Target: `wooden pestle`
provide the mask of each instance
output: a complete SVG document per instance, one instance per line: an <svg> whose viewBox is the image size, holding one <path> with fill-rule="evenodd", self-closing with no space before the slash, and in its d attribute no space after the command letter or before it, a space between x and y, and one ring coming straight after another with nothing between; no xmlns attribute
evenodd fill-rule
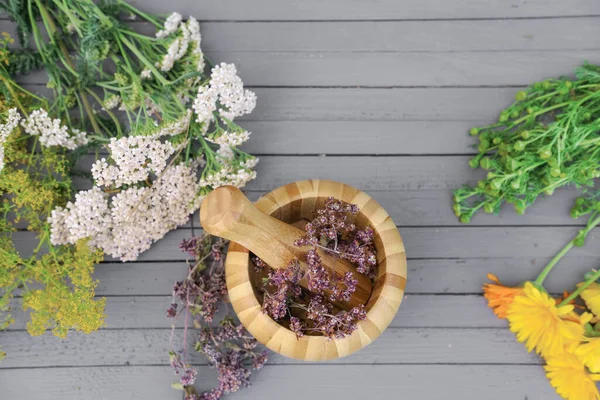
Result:
<svg viewBox="0 0 600 400"><path fill-rule="evenodd" d="M231 186L224 186L211 191L203 201L200 213L200 219L203 229L210 234L239 243L260 258L268 265L273 268L286 268L293 260L298 260L303 271L307 270L306 255L312 246L294 246L295 241L304 235L304 231L261 212L238 188ZM369 278L357 272L354 266L348 261L334 257L319 248L317 251L325 268L340 275L350 271L358 281L357 287L348 303L335 303L339 307L347 310L360 304L366 304L372 292L372 284ZM300 280L300 285L307 289L307 278Z"/></svg>

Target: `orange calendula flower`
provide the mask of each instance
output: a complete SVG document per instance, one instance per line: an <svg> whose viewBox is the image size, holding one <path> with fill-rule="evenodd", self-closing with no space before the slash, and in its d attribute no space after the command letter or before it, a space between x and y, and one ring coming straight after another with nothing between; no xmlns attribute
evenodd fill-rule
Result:
<svg viewBox="0 0 600 400"><path fill-rule="evenodd" d="M594 282L585 289L580 293L580 297L584 300L587 306L592 312L596 316L600 316L600 285ZM577 285L578 287L582 285L582 283Z"/></svg>
<svg viewBox="0 0 600 400"><path fill-rule="evenodd" d="M564 351L560 356L548 358L545 368L548 378L551 384L556 390L558 394L567 400L600 400L600 395L596 386L596 381L600 381L600 375L596 374L590 374L586 369L583 363L574 355Z"/></svg>
<svg viewBox="0 0 600 400"><path fill-rule="evenodd" d="M519 287L509 287L502 285L496 276L488 272L487 278L494 283L485 283L483 287L484 296L488 301L488 305L494 312L499 319L506 319L508 307L512 302L515 296L523 294L523 288Z"/></svg>
<svg viewBox="0 0 600 400"><path fill-rule="evenodd" d="M557 307L554 299L547 294L537 289L530 282L526 282L523 290L523 294L515 297L507 312L507 318L510 324L510 329L517 335L517 340L525 344L528 351L534 350L545 358L561 355L565 350L572 351L580 343L584 333L584 327L581 318L574 319L573 305L568 305Z"/></svg>
<svg viewBox="0 0 600 400"><path fill-rule="evenodd" d="M574 352L577 357L583 362L585 366L589 368L591 372L600 373L600 337L595 337L591 338L585 338L583 343L576 348Z"/></svg>

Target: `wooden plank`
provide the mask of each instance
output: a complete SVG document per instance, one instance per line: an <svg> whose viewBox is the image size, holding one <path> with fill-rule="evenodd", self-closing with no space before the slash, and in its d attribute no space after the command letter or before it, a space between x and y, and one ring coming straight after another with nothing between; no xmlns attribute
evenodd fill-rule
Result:
<svg viewBox="0 0 600 400"><path fill-rule="evenodd" d="M409 273L406 294L452 294L479 293L488 272L496 274L505 284L516 285L526 280L533 279L549 261L552 255L541 256L531 255L527 257L511 257L511 253L502 258L467 258L469 254L466 250L463 259L442 259L410 258L408 264ZM96 268L95 277L100 281L97 291L98 296L148 296L157 295L170 296L173 282L185 276L186 266L182 263L140 263L99 264ZM550 275L544 285L551 293L560 293L565 290L571 291L587 271L598 267L598 258L581 256L577 248L567 255ZM489 234L488 238L498 246L505 245L497 236ZM408 248L410 256L413 248ZM555 251L559 250L560 245L557 245Z"/></svg>
<svg viewBox="0 0 600 400"><path fill-rule="evenodd" d="M475 154L473 146L475 140L467 133L472 126L485 125L486 121L281 121L244 121L242 126L252 133L251 139L242 146L243 150L251 154L260 155L288 155L319 154L342 155L354 154L361 155L436 154Z"/></svg>
<svg viewBox="0 0 600 400"><path fill-rule="evenodd" d="M251 114L239 119L241 121L376 121L469 121L477 123L484 121L492 122L496 120L501 109L511 104L519 88L492 88L482 87L480 88L251 88L258 95L257 106ZM49 92L41 81L34 82L35 76L27 76L28 82L24 88L47 97Z"/></svg>
<svg viewBox="0 0 600 400"><path fill-rule="evenodd" d="M391 393L400 393L407 399L436 400L443 398L459 398L465 400L498 400L515 399L542 400L559 399L545 377L543 369L539 366L523 365L506 366L500 365L376 365L370 366L312 365L267 366L253 374L251 387L227 396L233 399L262 400L279 400L284 392L289 399L313 398L318 399L334 399L345 393L352 393L352 398L388 399ZM43 398L47 400L62 400L69 399L106 400L156 399L169 400L181 399L181 393L169 388L176 378L168 366L129 367L117 367L32 369L0 370L0 385L9 400L27 400ZM216 373L207 367L200 367L196 386L204 391L212 388L216 381Z"/></svg>
<svg viewBox="0 0 600 400"><path fill-rule="evenodd" d="M600 45L600 17L523 20L509 20L431 21L323 22L245 23L205 23L201 25L204 51L235 52L329 52L337 53L348 52L374 53L379 52L511 51L538 50L570 50L597 49ZM155 28L145 29L136 23L136 30L154 34Z"/></svg>
<svg viewBox="0 0 600 400"><path fill-rule="evenodd" d="M559 51L485 52L407 53L341 53L319 52L301 53L279 52L260 53L246 52L209 52L208 56L213 60L238 64L245 84L252 86L283 86L294 87L311 86L316 87L343 86L395 87L436 86L434 87L526 85L546 78L571 74L574 68L586 61L597 64L600 60L597 50Z"/></svg>
<svg viewBox="0 0 600 400"><path fill-rule="evenodd" d="M448 52L295 52L210 51L205 54L213 61L235 63L245 84L249 86L270 87L354 87L358 86L375 87L449 87L508 86L525 85L547 78L571 74L574 69L585 61L597 64L600 60L597 50L570 50L542 51L534 51ZM36 73L31 76L32 82L40 83L47 81L43 73Z"/></svg>
<svg viewBox="0 0 600 400"><path fill-rule="evenodd" d="M478 328L505 327L505 322L497 319L487 307L485 301L481 296L473 295L458 296L448 295L405 295L401 309L389 327L404 328L439 327L454 328ZM166 317L166 310L171 301L172 296L118 296L107 298L106 313L106 329L114 329L169 328L174 321ZM24 312L19 308L15 307L15 324L10 326L9 330L24 330L27 318ZM178 327L183 327L183 321L180 317Z"/></svg>
<svg viewBox="0 0 600 400"><path fill-rule="evenodd" d="M566 4L560 0L547 0L543 2L518 2L507 0L502 0L491 2L484 0L408 0L401 2L393 0L383 0L373 3L356 0L311 0L300 2L292 0L282 0L278 1L262 0L253 1L251 8L242 0L224 0L217 2L200 2L188 0L182 0L165 4L150 0L137 0L132 2L141 9L148 12L163 13L178 11L185 15L191 14L202 20L255 20L260 21L279 20L371 20L408 19L461 18L492 18L559 17L575 15L589 15L600 14L600 6L593 0L573 0Z"/></svg>
<svg viewBox="0 0 600 400"><path fill-rule="evenodd" d="M491 364L539 364L542 360L534 354L528 353L522 344L516 341L514 334L505 327L485 329L419 328L389 328L376 340L365 349L350 356L328 362L332 364ZM132 330L102 330L90 335L71 333L67 340L61 340L49 334L33 338L25 331L10 331L0 333L0 337L3 349L8 355L0 365L0 369L64 366L154 365L167 364L169 360L169 345L170 329L136 329ZM269 364L304 364L300 361L274 354L269 359ZM190 359L193 364L206 364L206 360L202 355L192 352ZM181 346L182 334L178 332L174 342L175 349ZM192 344L196 338L190 338Z"/></svg>
<svg viewBox="0 0 600 400"><path fill-rule="evenodd" d="M428 21L296 22L251 22L206 22L201 24L202 47L205 52L250 52L254 53L285 52L362 52L366 53L387 52L443 52L551 50L572 50L597 49L600 45L600 16L579 18L543 19L521 19ZM157 30L155 26L148 23L128 22L136 31L153 37ZM5 31L16 38L16 25L7 21Z"/></svg>
<svg viewBox="0 0 600 400"><path fill-rule="evenodd" d="M492 227L463 226L459 227L404 227L399 228L410 259L446 259L451 258L462 259L485 258L539 258L552 256L577 234L579 227L517 227ZM182 239L190 237L191 233L189 229L182 228L171 232L152 248L141 255L139 261L171 261L184 260L178 247ZM592 233L588 237L586 246L573 250L572 254L581 257L600 257L600 235ZM37 244L30 232L16 232L14 235L17 248L25 254Z"/></svg>

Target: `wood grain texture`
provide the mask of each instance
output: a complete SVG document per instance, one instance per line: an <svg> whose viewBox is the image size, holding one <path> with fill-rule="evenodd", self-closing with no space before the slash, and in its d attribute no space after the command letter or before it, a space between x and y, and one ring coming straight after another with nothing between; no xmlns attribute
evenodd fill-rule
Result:
<svg viewBox="0 0 600 400"><path fill-rule="evenodd" d="M488 1L484 0L407 0L400 3L394 0L386 0L370 3L359 0L310 0L299 3L293 0L258 0L253 2L250 8L244 0L222 0L217 3L207 2L196 2L189 0L181 0L167 6L151 0L138 0L133 3L145 10L162 13L173 11L179 11L185 15L190 13L203 20L259 21L270 20L322 20L328 22L334 20L371 20L464 18L559 17L577 15L600 15L600 6L593 0L573 0L566 4L560 0L553 0L518 2L507 0Z"/></svg>
<svg viewBox="0 0 600 400"><path fill-rule="evenodd" d="M425 327L464 328L498 328L507 326L505 322L491 317L491 313L481 295L467 295L461 296L438 294L427 294L419 295L405 294L402 306L390 324L390 328L421 328ZM107 316L105 329L166 329L173 321L167 318L166 311L172 300L172 296L151 295L153 296L112 296L107 298L106 312ZM16 322L7 329L12 331L25 329L26 315L21 309L16 309L14 313ZM421 280L422 274L415 276L410 267L411 276ZM183 320L179 319L177 327L183 327ZM476 284L477 291L481 283L479 280ZM218 315L225 314L223 307ZM469 315L468 320L463 317Z"/></svg>
<svg viewBox="0 0 600 400"><path fill-rule="evenodd" d="M548 384L543 371L539 366L521 365L508 366L502 365L374 365L370 366L336 365L284 366L266 366L252 378L252 387L231 395L228 398L251 400L279 399L284 390L288 399L312 398L317 399L335 398L341 393L348 393L359 398L385 399L392 393L402 392L409 399L436 400L443 398L459 398L465 400L505 400L509 399L554 400L559 398ZM168 386L176 379L168 366L152 366L136 367L114 366L110 367L0 370L0 382L5 396L11 400L28 400L42 398L50 400L80 399L97 400L123 400L140 399L181 400L181 394ZM217 375L206 367L199 367L198 387L205 390L213 387Z"/></svg>
<svg viewBox="0 0 600 400"><path fill-rule="evenodd" d="M409 258L416 259L480 259L507 258L506 249L510 249L510 258L529 258L533 259L552 256L577 234L579 227L504 227L500 226L494 227L462 226L460 227L405 227L400 229L403 237L405 246L410 249ZM181 240L190 237L192 231L188 229L179 229L169 233L168 236L151 249L144 253L143 260L174 261L182 260L178 247ZM600 236L593 231L588 237L586 246L572 250L571 256L591 258L600 256ZM24 250L30 249L37 243L33 235L27 232L17 232L13 235L17 238L18 250ZM123 264L124 268L131 264Z"/></svg>
<svg viewBox="0 0 600 400"><path fill-rule="evenodd" d="M462 328L389 328L366 348L345 357L327 360L327 364L414 364L524 364L539 365L543 361L533 353L528 353L505 326L498 328ZM26 332L0 332L4 350L10 355L0 364L0 369L62 366L161 365L168 365L170 329L128 329L124 330L103 330L90 335L72 333L68 340L60 340L48 334L33 338ZM305 364L305 361L272 353L269 359L269 365ZM206 365L206 358L192 351L189 360L196 365ZM178 331L174 342L176 346L181 346L182 331Z"/></svg>
<svg viewBox="0 0 600 400"><path fill-rule="evenodd" d="M304 336L299 338L289 329L280 325L260 310L261 306L255 295L250 274L249 253L247 249L234 242L230 244L226 261L226 276L229 298L236 313L241 322L256 339L272 350L284 356L306 361L318 361L331 360L347 356L372 343L387 327L393 319L401 303L406 283L406 258L405 247L393 221L381 206L367 194L347 185L338 182L321 180L300 181L280 187L260 198L256 203L256 207L262 212L287 222L293 222L303 219L312 219L316 210L324 205L326 198L331 197L358 206L360 212L352 219L358 228L371 227L377 252L377 267L372 294L365 308L367 312L366 319L358 322L357 327L351 335L337 339L329 339L323 336Z"/></svg>

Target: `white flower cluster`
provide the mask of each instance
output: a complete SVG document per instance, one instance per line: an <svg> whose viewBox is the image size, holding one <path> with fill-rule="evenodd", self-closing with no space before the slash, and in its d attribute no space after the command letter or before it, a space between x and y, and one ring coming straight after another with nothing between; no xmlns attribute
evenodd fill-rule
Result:
<svg viewBox="0 0 600 400"><path fill-rule="evenodd" d="M191 120L192 112L191 110L187 110L186 115L179 119L173 122L168 122L161 124L160 131L153 135L152 134L152 138L158 139L159 137L166 136L174 136L186 132L189 126Z"/></svg>
<svg viewBox="0 0 600 400"><path fill-rule="evenodd" d="M213 68L211 76L210 85L219 94L219 103L226 108L219 108L219 113L227 119L232 120L236 117L251 113L256 105L256 96L254 92L248 90L244 90L243 82L237 74L237 70L234 64L221 63Z"/></svg>
<svg viewBox="0 0 600 400"><path fill-rule="evenodd" d="M181 14L174 13L169 16L165 22L165 29L157 32L157 37L162 38L166 37L178 30L181 31L181 35L171 42L166 54L163 58L162 63L155 65L165 72L170 71L173 67L175 62L184 57L187 53L191 42L192 46L192 55L197 58L196 67L198 71L204 70L204 58L201 49L201 42L200 27L198 22L194 17L190 16L187 22L182 22Z"/></svg>
<svg viewBox="0 0 600 400"><path fill-rule="evenodd" d="M231 132L223 131L219 136L215 138L207 137L206 140L219 145L219 149L217 150L217 154L221 157L227 160L232 160L234 157L234 153L232 147L236 147L241 145L249 139L251 133L246 131L235 133L237 132Z"/></svg>
<svg viewBox="0 0 600 400"><path fill-rule="evenodd" d="M7 119L5 124L0 124L0 172L4 167L4 146L9 136L12 132L19 124L21 120L21 117L16 107L9 110Z"/></svg>
<svg viewBox="0 0 600 400"><path fill-rule="evenodd" d="M131 136L118 139L112 137L108 146L111 153L111 157L115 164L109 164L105 158L100 159L93 164L91 172L97 186L119 186L133 184L148 179L151 173L158 175L165 169L168 159L175 152L175 148L168 142L163 143L155 137L137 136Z"/></svg>
<svg viewBox="0 0 600 400"><path fill-rule="evenodd" d="M243 82L237 74L237 70L234 64L221 63L213 68L209 85L200 87L196 99L194 100L193 107L197 115L196 122L201 123L205 122L210 123L213 119L213 112L218 110L219 114L231 121L236 117L251 113L256 105L256 96L254 92L248 90L244 90ZM220 108L217 107L217 101L220 105Z"/></svg>
<svg viewBox="0 0 600 400"><path fill-rule="evenodd" d="M182 20L182 15L174 11L165 21L164 30L161 30L156 33L156 38L164 38L168 36L177 31L178 27Z"/></svg>
<svg viewBox="0 0 600 400"><path fill-rule="evenodd" d="M200 180L200 186L205 187L209 186L213 189L227 185L231 185L240 188L244 186L250 181L256 178L256 173L253 169L258 162L258 158L252 158L237 165L224 164L220 171L209 174Z"/></svg>
<svg viewBox="0 0 600 400"><path fill-rule="evenodd" d="M58 208L53 211L50 219L51 225L51 240L54 245L73 243L83 237L90 237L90 246L100 247L108 254L123 261L133 261L154 242L162 238L169 231L186 222L190 214L196 211L200 206L201 198L197 196L199 186L195 172L197 165L187 166L181 164L167 168L159 180L150 188L130 188L119 193L110 199L97 187L77 195L74 203L68 203L65 209Z"/></svg>
<svg viewBox="0 0 600 400"><path fill-rule="evenodd" d="M21 123L27 134L38 136L41 144L46 147L55 146L60 146L72 150L80 146L88 143L86 133L75 129L72 130L73 136L69 134L67 126L61 124L60 119L51 119L48 114L44 109L33 110L26 120Z"/></svg>

